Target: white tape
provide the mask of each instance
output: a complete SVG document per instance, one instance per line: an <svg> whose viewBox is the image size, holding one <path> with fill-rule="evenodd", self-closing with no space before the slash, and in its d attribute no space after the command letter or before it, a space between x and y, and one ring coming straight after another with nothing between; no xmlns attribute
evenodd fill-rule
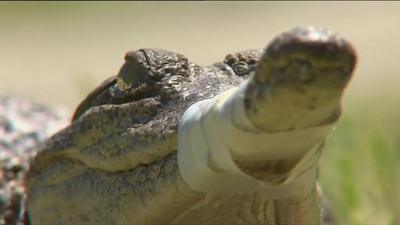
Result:
<svg viewBox="0 0 400 225"><path fill-rule="evenodd" d="M223 193L251 193L258 192L268 199L284 198L303 193L314 185L317 174L317 166L321 148L324 138L332 128L333 124L318 127L285 132L268 133L255 128L246 116L244 106L244 89L234 88L223 93L215 98L198 102L188 108L181 118L178 131L178 166L183 179L193 190L214 194ZM296 158L302 157L294 168L289 171L285 179L280 178L269 182L258 180L246 174L236 165L234 160L243 161L264 161L268 160Z"/></svg>

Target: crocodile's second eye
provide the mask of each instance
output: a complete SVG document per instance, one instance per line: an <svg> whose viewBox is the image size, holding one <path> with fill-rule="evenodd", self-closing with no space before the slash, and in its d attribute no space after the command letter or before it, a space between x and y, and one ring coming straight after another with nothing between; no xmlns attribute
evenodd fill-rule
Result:
<svg viewBox="0 0 400 225"><path fill-rule="evenodd" d="M240 61L241 62L238 62L232 65L232 67L235 73L239 76L243 76L249 73L250 69L248 64L244 62Z"/></svg>

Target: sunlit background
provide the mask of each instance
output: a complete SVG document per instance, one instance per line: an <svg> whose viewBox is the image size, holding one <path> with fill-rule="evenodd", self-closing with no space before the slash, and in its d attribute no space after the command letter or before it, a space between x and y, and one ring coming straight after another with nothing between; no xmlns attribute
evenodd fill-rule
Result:
<svg viewBox="0 0 400 225"><path fill-rule="evenodd" d="M71 112L83 97L103 80L117 73L126 51L142 48L160 48L184 54L195 63L206 65L222 60L227 53L254 48L264 48L273 37L281 32L300 25L316 25L326 27L341 34L354 44L359 56L355 76L347 90L344 103L344 114L335 131L330 135L321 163L321 178L324 191L330 201L339 224L381 225L400 225L400 105L400 2L15 2L0 2L0 92L24 96L51 105L65 107Z"/></svg>

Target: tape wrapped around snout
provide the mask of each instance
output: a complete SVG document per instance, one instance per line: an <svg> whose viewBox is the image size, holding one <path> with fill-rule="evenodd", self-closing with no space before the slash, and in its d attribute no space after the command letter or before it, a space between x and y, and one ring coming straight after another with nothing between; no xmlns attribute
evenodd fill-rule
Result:
<svg viewBox="0 0 400 225"><path fill-rule="evenodd" d="M268 133L260 130L253 126L246 116L244 105L244 88L233 88L213 98L195 103L186 110L181 119L178 130L178 162L179 170L183 179L193 190L212 194L231 193L260 193L264 198L269 199L285 198L303 193L315 185L317 174L317 166L324 138L332 128L333 124L316 127L285 132ZM286 175L282 182L282 177L269 181L259 180L245 173L236 165L235 161L265 161L270 160L296 158L301 158L298 162Z"/></svg>

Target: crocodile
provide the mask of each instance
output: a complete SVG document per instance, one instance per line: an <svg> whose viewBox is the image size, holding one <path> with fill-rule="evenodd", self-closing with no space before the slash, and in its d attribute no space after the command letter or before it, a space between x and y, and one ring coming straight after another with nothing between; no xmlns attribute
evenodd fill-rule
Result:
<svg viewBox="0 0 400 225"><path fill-rule="evenodd" d="M225 191L215 193L196 188L183 176L179 163L179 136L185 132L181 126L183 114L199 102L215 99L224 102L220 95L234 89L242 91L242 99L238 102L243 105L243 113L254 128L266 134L274 134L296 132L301 133L311 129L336 124L342 112L341 101L344 91L350 80L356 63L356 53L351 44L341 36L324 28L308 26L294 28L275 37L264 50L251 49L227 55L223 61L204 67L194 64L181 54L159 49L142 49L126 53L124 63L118 73L106 80L89 94L78 106L69 125L55 134L43 144L32 163L26 178L27 200L27 217L32 225L98 224L133 225L165 224L174 225L197 224L201 225L232 224L300 225L321 224L321 212L317 170L313 171L307 188L277 197L265 198L261 191L245 192L236 191L236 185L224 184ZM278 157L246 159L237 154L233 158L234 164L246 175L259 181L277 181L277 185L285 181L307 151L297 153L277 152ZM289 144L296 141L289 139L273 145ZM210 165L218 172L218 166L211 159ZM320 139L322 147L326 133Z"/></svg>

